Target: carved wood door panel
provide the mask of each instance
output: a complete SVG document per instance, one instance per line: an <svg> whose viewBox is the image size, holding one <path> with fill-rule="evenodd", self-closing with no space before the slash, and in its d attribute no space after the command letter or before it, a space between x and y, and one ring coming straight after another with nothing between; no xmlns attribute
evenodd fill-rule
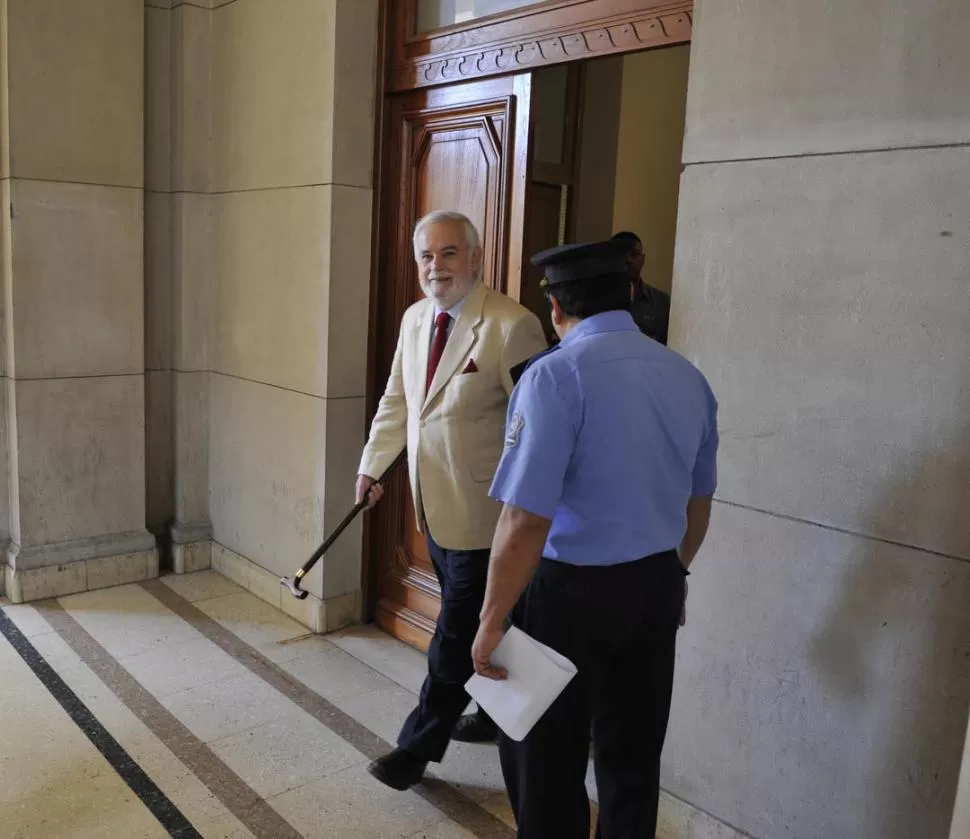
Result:
<svg viewBox="0 0 970 839"><path fill-rule="evenodd" d="M484 282L517 298L522 257L531 103L531 77L525 74L412 92L387 99L381 181L381 210L378 221L378 265L375 322L378 333L377 357L374 364L374 390L379 396L387 379L403 311L421 296L411 242L413 226L422 215L434 209L453 209L467 214L482 236ZM370 598L376 622L396 637L426 650L440 606L440 591L422 536L417 532L406 470L402 468L389 481L383 502L370 514L369 551L371 558Z"/></svg>

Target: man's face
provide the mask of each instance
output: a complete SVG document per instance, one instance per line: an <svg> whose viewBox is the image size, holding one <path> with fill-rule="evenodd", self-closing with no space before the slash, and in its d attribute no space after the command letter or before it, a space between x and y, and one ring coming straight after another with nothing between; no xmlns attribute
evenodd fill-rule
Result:
<svg viewBox="0 0 970 839"><path fill-rule="evenodd" d="M473 251L469 248L463 223L446 221L427 225L420 233L415 244L415 255L421 287L426 296L433 299L443 309L449 309L463 299L470 289L479 271L481 260L481 249L477 248Z"/></svg>
<svg viewBox="0 0 970 839"><path fill-rule="evenodd" d="M631 249L629 253L628 262L631 279L638 280L641 276L645 260L642 244L636 240L631 240Z"/></svg>

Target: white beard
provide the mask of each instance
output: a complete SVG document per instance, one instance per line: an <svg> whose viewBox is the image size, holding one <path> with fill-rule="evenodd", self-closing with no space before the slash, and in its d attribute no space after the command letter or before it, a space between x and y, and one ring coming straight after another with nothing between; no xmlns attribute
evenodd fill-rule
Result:
<svg viewBox="0 0 970 839"><path fill-rule="evenodd" d="M458 303L468 294L475 284L475 280L467 280L461 285L456 284L453 279L445 295L441 297L436 296L433 292L433 278L421 283L422 290L427 298L431 299L443 310L448 310Z"/></svg>

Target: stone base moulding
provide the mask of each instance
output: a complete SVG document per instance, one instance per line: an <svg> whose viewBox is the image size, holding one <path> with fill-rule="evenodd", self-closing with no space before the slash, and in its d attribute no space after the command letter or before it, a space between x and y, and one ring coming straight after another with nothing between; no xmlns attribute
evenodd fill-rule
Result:
<svg viewBox="0 0 970 839"><path fill-rule="evenodd" d="M145 529L92 537L59 543L22 546L14 542L8 542L5 547L5 559L8 566L19 571L41 569L46 567L61 566L100 558L136 555L156 550L156 539L149 531Z"/></svg>
<svg viewBox="0 0 970 839"><path fill-rule="evenodd" d="M276 608L317 634L326 634L360 622L361 616L361 591L323 601L311 594L302 600L295 599L280 586L279 577L256 563L213 541L211 545L212 569Z"/></svg>
<svg viewBox="0 0 970 839"><path fill-rule="evenodd" d="M159 557L155 547L147 551L111 556L104 556L83 560L70 561L62 564L28 568L12 567L8 564L4 570L4 586L8 599L13 603L17 604L153 579L159 577Z"/></svg>
<svg viewBox="0 0 970 839"><path fill-rule="evenodd" d="M210 569L212 564L211 541L183 544L172 544L172 562L174 574L185 574Z"/></svg>
<svg viewBox="0 0 970 839"><path fill-rule="evenodd" d="M183 574L206 570L212 567L212 533L211 524L206 521L192 524L176 523L171 527L170 533L172 545L172 562L174 574Z"/></svg>
<svg viewBox="0 0 970 839"><path fill-rule="evenodd" d="M718 820L709 814L666 792L661 791L658 813L658 835L672 839L751 839L749 834L740 831Z"/></svg>

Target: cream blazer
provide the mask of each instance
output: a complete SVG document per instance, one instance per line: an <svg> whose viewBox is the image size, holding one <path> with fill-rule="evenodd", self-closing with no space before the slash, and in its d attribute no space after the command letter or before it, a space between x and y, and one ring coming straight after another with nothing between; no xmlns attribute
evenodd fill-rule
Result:
<svg viewBox="0 0 970 839"><path fill-rule="evenodd" d="M510 298L478 282L466 296L427 394L425 383L434 325L435 303L427 297L409 308L403 317L392 366L357 472L377 479L407 443L409 475L418 531L424 532L424 522L439 546L457 551L490 548L501 505L487 496L503 449L508 400L513 388L509 369L549 347L537 316Z"/></svg>

